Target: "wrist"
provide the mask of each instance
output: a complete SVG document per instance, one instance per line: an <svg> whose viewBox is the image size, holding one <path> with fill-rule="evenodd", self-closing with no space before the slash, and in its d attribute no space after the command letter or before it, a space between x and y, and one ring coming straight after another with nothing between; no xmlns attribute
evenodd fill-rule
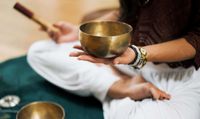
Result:
<svg viewBox="0 0 200 119"><path fill-rule="evenodd" d="M129 65L130 65L135 68L140 69L141 68L146 64L147 60L147 53L146 49L140 47L134 46L136 45L131 45L130 47L133 51L135 53L135 57Z"/></svg>

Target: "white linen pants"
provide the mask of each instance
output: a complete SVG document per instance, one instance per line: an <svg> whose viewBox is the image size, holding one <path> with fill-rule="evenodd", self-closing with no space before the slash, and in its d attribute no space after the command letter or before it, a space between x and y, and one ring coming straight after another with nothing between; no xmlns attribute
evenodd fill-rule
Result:
<svg viewBox="0 0 200 119"><path fill-rule="evenodd" d="M171 94L172 98L169 100L159 101L155 101L151 99L145 99L141 101L134 101L129 98L119 99L110 99L106 97L106 94L111 85L116 81L119 80L119 77L115 75L109 67L105 65L99 66L95 64L85 61L80 61L73 57L69 57L69 52L76 51L72 48L75 44L79 44L79 42L75 42L62 44L56 44L52 41L41 41L36 43L32 45L29 51L27 59L31 67L39 74L47 80L55 85L75 94L82 96L94 95L97 99L101 101L103 105L104 117L106 119L200 119L200 70L195 70L194 66L186 69L180 67L175 69L170 69L166 64L155 65L151 63L147 63L147 65L139 71L135 71L126 65L122 65L116 66L118 69L130 75L133 75L138 73L144 77L147 81L151 82L159 88Z"/></svg>

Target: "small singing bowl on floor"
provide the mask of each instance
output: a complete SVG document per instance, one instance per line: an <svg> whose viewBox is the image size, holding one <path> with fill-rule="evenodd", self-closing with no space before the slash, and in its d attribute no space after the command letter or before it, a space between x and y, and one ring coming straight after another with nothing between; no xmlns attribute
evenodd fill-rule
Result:
<svg viewBox="0 0 200 119"><path fill-rule="evenodd" d="M58 104L50 102L34 102L29 104L22 107L22 108L17 114L16 119L64 119L65 117L65 112L63 108L63 107Z"/></svg>
<svg viewBox="0 0 200 119"><path fill-rule="evenodd" d="M131 36L132 28L131 26L125 23L116 21L93 21L85 23L79 26L79 37L81 44L82 47L84 51L91 55L102 58L110 58L115 57L120 55L127 49L129 44L131 40Z"/></svg>

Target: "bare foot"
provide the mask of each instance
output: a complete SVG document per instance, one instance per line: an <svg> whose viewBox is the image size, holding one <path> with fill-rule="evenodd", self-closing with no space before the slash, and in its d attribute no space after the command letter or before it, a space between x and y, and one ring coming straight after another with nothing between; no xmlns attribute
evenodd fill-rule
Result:
<svg viewBox="0 0 200 119"><path fill-rule="evenodd" d="M159 89L151 83L144 80L142 77L138 76L134 78L132 82L129 86L128 93L129 97L133 99L134 100L139 100L147 98L151 98L150 97L156 100L162 100L166 99L168 100L170 99L170 95L163 91ZM134 81L135 79L135 83Z"/></svg>
<svg viewBox="0 0 200 119"><path fill-rule="evenodd" d="M171 97L169 94L159 89L152 84L150 83L148 83L146 87L146 91L149 92L150 92L150 93L153 98L153 99L158 100L162 100L167 99L168 101Z"/></svg>
<svg viewBox="0 0 200 119"><path fill-rule="evenodd" d="M158 100L170 99L170 95L161 90L156 87L151 83L146 81L140 76L137 76L133 78L132 79L128 77L122 79L114 83L111 87L108 92L108 96L112 97L113 98L120 98L129 97L133 99L134 100L141 100L147 98L152 98L156 100L160 99Z"/></svg>

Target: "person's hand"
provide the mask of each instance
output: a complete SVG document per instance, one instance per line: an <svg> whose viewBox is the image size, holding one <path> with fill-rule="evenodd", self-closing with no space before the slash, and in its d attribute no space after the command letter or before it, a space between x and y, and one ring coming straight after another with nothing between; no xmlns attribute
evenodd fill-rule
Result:
<svg viewBox="0 0 200 119"><path fill-rule="evenodd" d="M49 36L54 40L55 40L56 43L60 43L69 42L73 41L78 40L78 27L72 24L67 22L61 22L63 21L59 22L58 22L52 25L58 29L58 31L52 31L48 32Z"/></svg>
<svg viewBox="0 0 200 119"><path fill-rule="evenodd" d="M127 50L121 55L117 57L113 58L99 58L92 56L88 54L83 51L81 52L82 51L76 52L72 52L71 51L70 56L74 57L78 57L79 60L83 60L88 61L95 63L113 64L127 64L131 63L134 59L135 58L135 54L133 50L131 48L127 48ZM80 50L83 50L81 46L77 45L73 47Z"/></svg>

